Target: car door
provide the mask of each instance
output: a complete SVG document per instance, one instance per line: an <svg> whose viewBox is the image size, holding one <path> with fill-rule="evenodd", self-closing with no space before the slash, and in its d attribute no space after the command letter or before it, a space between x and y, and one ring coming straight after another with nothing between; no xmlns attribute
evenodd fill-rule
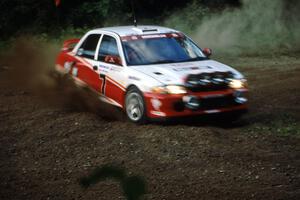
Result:
<svg viewBox="0 0 300 200"><path fill-rule="evenodd" d="M122 107L124 101L125 89L125 76L124 72L125 72L122 60L121 59L121 45L118 41L117 38L112 35L104 34L101 41L98 53L99 69L100 76L103 82L101 91L104 95L110 99L114 101L115 104Z"/></svg>
<svg viewBox="0 0 300 200"><path fill-rule="evenodd" d="M101 34L91 34L86 37L86 38L81 45L77 51L76 56L77 60L76 63L71 71L72 75L77 78L78 78L86 83L92 88L96 90L97 92L101 92L101 89L102 81L99 77L99 76L98 72L93 68L98 64L96 53L97 48L99 45Z"/></svg>

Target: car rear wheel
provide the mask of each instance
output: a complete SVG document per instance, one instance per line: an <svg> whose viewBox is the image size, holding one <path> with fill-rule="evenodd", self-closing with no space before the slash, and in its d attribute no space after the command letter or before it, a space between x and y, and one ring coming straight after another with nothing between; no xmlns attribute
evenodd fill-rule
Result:
<svg viewBox="0 0 300 200"><path fill-rule="evenodd" d="M145 107L144 99L142 94L137 88L133 87L128 91L126 95L125 104L126 114L129 120L135 123L142 124L146 123L147 119L146 112L146 105Z"/></svg>

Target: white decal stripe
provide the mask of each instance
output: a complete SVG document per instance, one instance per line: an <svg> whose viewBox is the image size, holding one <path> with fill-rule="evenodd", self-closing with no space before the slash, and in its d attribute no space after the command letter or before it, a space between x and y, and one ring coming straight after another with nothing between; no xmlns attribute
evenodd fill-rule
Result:
<svg viewBox="0 0 300 200"><path fill-rule="evenodd" d="M71 56L75 56L75 53L71 52L68 52L70 53L66 53Z"/></svg>
<svg viewBox="0 0 300 200"><path fill-rule="evenodd" d="M209 114L214 113L218 113L222 111L220 110L217 109L213 110L208 110L204 111L204 113L208 113Z"/></svg>
<svg viewBox="0 0 300 200"><path fill-rule="evenodd" d="M103 95L101 95L100 97L100 101L101 100L104 102L117 106L123 108L121 104L118 103L112 99L107 97Z"/></svg>
<svg viewBox="0 0 300 200"><path fill-rule="evenodd" d="M151 114L159 116L163 116L163 117L167 115L163 112L157 111L151 111L150 110Z"/></svg>
<svg viewBox="0 0 300 200"><path fill-rule="evenodd" d="M55 65L55 70L60 73L65 74L67 73L65 69L66 68L62 68L64 67L58 64Z"/></svg>
<svg viewBox="0 0 300 200"><path fill-rule="evenodd" d="M106 76L107 81L108 80L112 83L117 86L124 91L126 91L125 87L115 81L108 76Z"/></svg>
<svg viewBox="0 0 300 200"><path fill-rule="evenodd" d="M88 67L92 69L92 65L87 61L83 58L79 57L76 57L76 58Z"/></svg>
<svg viewBox="0 0 300 200"><path fill-rule="evenodd" d="M120 84L108 76L106 76L106 80L110 81L112 83L121 89L121 90L126 91L125 87ZM74 58L86 65L90 68L93 69L92 65L86 60L83 58L77 56L73 56L76 57ZM102 98L105 98L108 103L121 107L122 107L121 105L112 99L103 96ZM71 55L70 52L69 54Z"/></svg>
<svg viewBox="0 0 300 200"><path fill-rule="evenodd" d="M87 83L76 77L71 77L74 79L75 83L76 84L82 86L86 86L87 84Z"/></svg>
<svg viewBox="0 0 300 200"><path fill-rule="evenodd" d="M67 53L71 56L72 56L79 61L86 65L90 68L92 69L92 64L91 64L86 60L85 59L75 55L75 54L71 52Z"/></svg>

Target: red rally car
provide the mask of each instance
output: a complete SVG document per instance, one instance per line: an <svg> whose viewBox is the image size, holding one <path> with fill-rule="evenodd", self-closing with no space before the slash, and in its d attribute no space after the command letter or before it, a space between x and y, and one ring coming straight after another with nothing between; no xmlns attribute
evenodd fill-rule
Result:
<svg viewBox="0 0 300 200"><path fill-rule="evenodd" d="M65 41L56 61L56 70L62 73L70 75L74 80L78 84L87 86L99 94L99 97L107 102L123 109L130 120L137 123L143 123L150 119L155 119L217 113L242 112L247 110L247 81L241 73L231 67L210 59L211 49L202 49L195 44L192 39L181 32L168 28L156 26L119 26L92 30L88 32L80 39L73 39Z"/></svg>

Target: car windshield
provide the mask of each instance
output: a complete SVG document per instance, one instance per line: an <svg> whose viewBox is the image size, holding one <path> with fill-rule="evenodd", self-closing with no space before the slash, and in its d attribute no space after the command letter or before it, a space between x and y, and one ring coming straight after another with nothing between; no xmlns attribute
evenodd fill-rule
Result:
<svg viewBox="0 0 300 200"><path fill-rule="evenodd" d="M166 35L163 35L159 37L136 38L135 39L123 40L123 44L126 61L129 66L136 65L143 65L156 64L171 63L184 62L204 60L208 59L202 52L200 48L195 45L189 38L183 36L177 37L163 37Z"/></svg>

